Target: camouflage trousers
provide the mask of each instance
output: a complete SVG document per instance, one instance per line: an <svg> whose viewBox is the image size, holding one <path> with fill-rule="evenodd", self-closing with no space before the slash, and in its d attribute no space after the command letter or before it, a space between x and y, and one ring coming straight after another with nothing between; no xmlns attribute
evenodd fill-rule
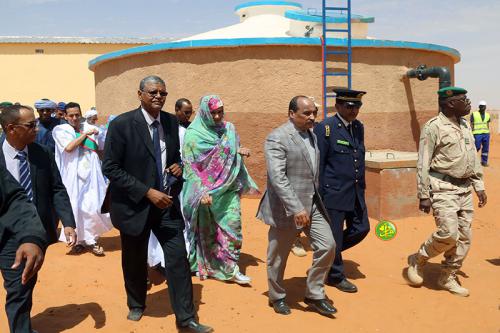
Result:
<svg viewBox="0 0 500 333"><path fill-rule="evenodd" d="M444 259L442 263L443 268L456 269L460 268L470 248L472 234L471 229L471 225L473 217L473 208L472 191L458 194L451 192L440 192L432 194L432 207L437 229L421 246L418 252L422 256L428 259L444 253Z"/></svg>

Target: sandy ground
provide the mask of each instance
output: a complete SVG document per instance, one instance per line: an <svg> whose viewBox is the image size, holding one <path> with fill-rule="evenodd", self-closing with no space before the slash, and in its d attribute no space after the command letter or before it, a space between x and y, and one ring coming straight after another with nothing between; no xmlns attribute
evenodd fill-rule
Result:
<svg viewBox="0 0 500 333"><path fill-rule="evenodd" d="M478 209L473 223L474 237L472 248L460 274L460 281L472 291L469 298L458 297L439 289L436 282L440 258L435 258L426 266L424 287L418 288L408 286L402 276L408 254L415 251L423 240L434 230L433 218L429 216L394 221L398 229L397 238L385 242L378 239L372 231L363 243L345 253L347 276L359 286L358 294L342 293L331 287L326 287L327 294L334 302L339 311L334 320L306 310L303 298L306 271L312 260L311 251L305 259L290 256L285 278L292 315L288 316L277 315L267 305L266 267L267 227L254 218L258 203L256 199L243 199L244 244L240 268L253 278L253 286L247 287L211 280L203 281L193 278L195 303L202 322L212 325L217 332L418 332L500 332L500 225L498 218L500 179L500 136L494 138L490 167L485 170L489 203L484 209ZM102 242L107 252L105 257L99 258L87 253L80 256L67 256L65 245L59 244L50 247L36 286L32 315L34 328L41 333L72 332L175 332L175 322L169 302L166 285L155 286L148 292L148 307L142 320L137 323L126 320L127 310L120 261L120 246L118 234L115 230L103 237ZM8 332L4 311L0 310L0 332ZM4 290L0 287L0 300L5 298ZM372 228L377 221L371 220Z"/></svg>

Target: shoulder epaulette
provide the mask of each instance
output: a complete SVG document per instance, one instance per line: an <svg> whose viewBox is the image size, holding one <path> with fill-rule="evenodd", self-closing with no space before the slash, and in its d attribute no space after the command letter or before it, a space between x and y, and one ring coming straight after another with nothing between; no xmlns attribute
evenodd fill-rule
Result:
<svg viewBox="0 0 500 333"><path fill-rule="evenodd" d="M430 124L437 120L439 118L436 116L428 120L427 124Z"/></svg>

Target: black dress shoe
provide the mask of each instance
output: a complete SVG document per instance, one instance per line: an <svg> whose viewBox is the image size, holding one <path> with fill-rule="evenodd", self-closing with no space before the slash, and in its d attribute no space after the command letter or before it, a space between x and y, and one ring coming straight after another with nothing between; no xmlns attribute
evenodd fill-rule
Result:
<svg viewBox="0 0 500 333"><path fill-rule="evenodd" d="M346 279L344 278L343 280L337 283L334 283L328 284L335 287L341 291L349 293L356 293L358 290L356 286L352 283Z"/></svg>
<svg viewBox="0 0 500 333"><path fill-rule="evenodd" d="M274 311L279 314L283 315L287 315L291 314L291 310L289 306L287 304L284 299L280 299L280 300L273 301L269 301L269 306L273 307Z"/></svg>
<svg viewBox="0 0 500 333"><path fill-rule="evenodd" d="M214 328L201 324L195 320L193 319L186 324L182 326L178 326L180 332L204 333L209 333L214 332Z"/></svg>
<svg viewBox="0 0 500 333"><path fill-rule="evenodd" d="M325 299L316 300L305 298L304 302L313 310L325 316L330 316L336 313L337 313L337 309Z"/></svg>
<svg viewBox="0 0 500 333"><path fill-rule="evenodd" d="M141 308L131 308L127 316L127 319L133 321L138 321L142 318L144 310Z"/></svg>

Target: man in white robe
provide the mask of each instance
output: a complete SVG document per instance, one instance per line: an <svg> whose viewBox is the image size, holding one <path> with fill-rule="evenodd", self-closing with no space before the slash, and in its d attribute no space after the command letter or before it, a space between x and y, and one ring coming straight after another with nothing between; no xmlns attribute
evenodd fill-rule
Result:
<svg viewBox="0 0 500 333"><path fill-rule="evenodd" d="M78 243L75 247L75 253L81 253L88 247L94 255L100 256L104 255L104 250L97 242L100 235L112 229L112 225L109 214L101 214L100 210L105 197L107 185L101 170L101 164L97 152L103 143L98 140L98 128L87 123L81 124L81 109L77 103L68 103L66 107L66 120L68 124L59 125L54 128L52 134L56 144L55 155L62 179L69 195L75 218ZM60 240L65 241L64 235L61 233Z"/></svg>

